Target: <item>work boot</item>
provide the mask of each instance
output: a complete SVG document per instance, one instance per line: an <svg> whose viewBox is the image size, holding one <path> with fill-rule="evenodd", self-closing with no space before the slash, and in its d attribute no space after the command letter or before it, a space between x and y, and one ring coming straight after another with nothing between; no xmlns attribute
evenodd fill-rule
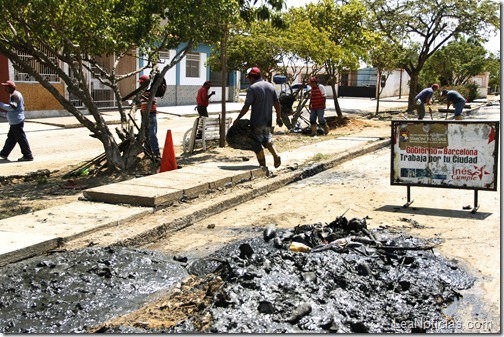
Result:
<svg viewBox="0 0 504 337"><path fill-rule="evenodd" d="M325 136L326 135L329 133L329 127L327 123L326 122L323 126Z"/></svg>
<svg viewBox="0 0 504 337"><path fill-rule="evenodd" d="M312 137L317 136L317 124L312 124L311 127L311 132L310 136Z"/></svg>
<svg viewBox="0 0 504 337"><path fill-rule="evenodd" d="M454 119L457 120L463 120L463 116L461 115L457 116L456 115Z"/></svg>
<svg viewBox="0 0 504 337"><path fill-rule="evenodd" d="M266 161L265 157L264 150L259 151L261 152L256 153L256 155L258 162L260 166L266 166Z"/></svg>

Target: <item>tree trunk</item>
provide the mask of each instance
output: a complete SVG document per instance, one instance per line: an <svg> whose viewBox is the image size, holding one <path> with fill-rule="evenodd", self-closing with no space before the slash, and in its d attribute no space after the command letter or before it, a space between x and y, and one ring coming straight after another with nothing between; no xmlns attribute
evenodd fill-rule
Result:
<svg viewBox="0 0 504 337"><path fill-rule="evenodd" d="M415 110L414 105L415 97L417 94L417 88L418 84L419 72L415 70L411 70L413 71L407 71L410 77L410 87L408 99L408 106L407 110L408 112L412 112Z"/></svg>
<svg viewBox="0 0 504 337"><path fill-rule="evenodd" d="M335 81L331 81L331 85L333 96L334 104L337 115L340 120L343 119L343 115L341 109L340 105L339 107L338 97L336 91L335 85Z"/></svg>
<svg viewBox="0 0 504 337"><path fill-rule="evenodd" d="M221 78L222 82L221 87L222 96L221 101L221 109L220 132L219 147L225 147L226 143L226 86L227 66L227 62L226 53L227 49L228 29L227 24L224 27L224 32L221 43L221 67L222 69L221 74Z"/></svg>

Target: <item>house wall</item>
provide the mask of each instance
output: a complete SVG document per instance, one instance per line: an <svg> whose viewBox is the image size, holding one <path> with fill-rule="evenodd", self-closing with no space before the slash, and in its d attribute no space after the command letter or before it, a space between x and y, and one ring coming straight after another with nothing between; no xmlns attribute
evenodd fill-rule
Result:
<svg viewBox="0 0 504 337"><path fill-rule="evenodd" d="M490 73L486 71L486 73L472 77L469 81L469 82L473 82L477 84L478 86L478 90L479 98L486 98L488 93L489 77Z"/></svg>
<svg viewBox="0 0 504 337"><path fill-rule="evenodd" d="M43 87L39 83L21 82L16 82L17 90L21 92L24 98L25 111L50 110L60 110L64 108L49 91ZM52 84L58 92L64 96L65 94L65 88L63 84L59 83L53 83ZM29 118L29 114L27 114L26 118Z"/></svg>
<svg viewBox="0 0 504 337"><path fill-rule="evenodd" d="M196 106L196 98L197 92L201 87L205 81L210 79L210 69L207 65L207 61L211 51L210 45L199 45L192 51L200 54L199 71L199 77L188 77L186 73L186 64L187 58L185 57L173 67L169 69L165 76L167 84L167 90L163 98L158 98L157 102L158 106L192 105ZM229 85L226 89L225 94L226 101L233 101L235 97L234 86L237 81L233 77L232 72L228 81ZM210 102L222 102L222 92L220 88L220 84L211 88L210 91L215 91L215 95L210 98ZM161 69L172 60L176 54L176 50L170 50L168 54L168 58L162 58L158 64L159 69ZM150 71L143 72L148 75Z"/></svg>
<svg viewBox="0 0 504 337"><path fill-rule="evenodd" d="M393 72L389 77L386 82L386 84L379 98L396 97L407 97L409 94L409 75L404 70L400 69Z"/></svg>

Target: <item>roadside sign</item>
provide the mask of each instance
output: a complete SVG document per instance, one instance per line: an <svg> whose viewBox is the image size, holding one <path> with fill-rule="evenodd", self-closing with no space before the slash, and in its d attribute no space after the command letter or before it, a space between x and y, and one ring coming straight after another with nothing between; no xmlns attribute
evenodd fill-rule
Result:
<svg viewBox="0 0 504 337"><path fill-rule="evenodd" d="M499 121L402 121L393 120L392 124L391 185L397 185L452 188L497 191L499 127Z"/></svg>

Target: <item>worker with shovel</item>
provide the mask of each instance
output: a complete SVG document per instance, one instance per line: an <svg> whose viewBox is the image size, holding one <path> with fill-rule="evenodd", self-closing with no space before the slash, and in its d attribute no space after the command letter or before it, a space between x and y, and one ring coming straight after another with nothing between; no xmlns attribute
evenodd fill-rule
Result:
<svg viewBox="0 0 504 337"><path fill-rule="evenodd" d="M439 90L439 85L435 82L431 87L423 89L415 98L415 102L416 108L418 115L418 120L423 120L423 119L425 115L425 105L429 105L429 111L431 115L431 120L432 118L432 110L430 107L431 103L431 99L435 91Z"/></svg>
<svg viewBox="0 0 504 337"><path fill-rule="evenodd" d="M462 120L463 118L462 113L464 106L465 108L466 100L461 94L454 90L448 90L444 89L442 92L442 96L446 96L447 102L447 109L449 108L451 104L453 104L455 111L455 120Z"/></svg>

